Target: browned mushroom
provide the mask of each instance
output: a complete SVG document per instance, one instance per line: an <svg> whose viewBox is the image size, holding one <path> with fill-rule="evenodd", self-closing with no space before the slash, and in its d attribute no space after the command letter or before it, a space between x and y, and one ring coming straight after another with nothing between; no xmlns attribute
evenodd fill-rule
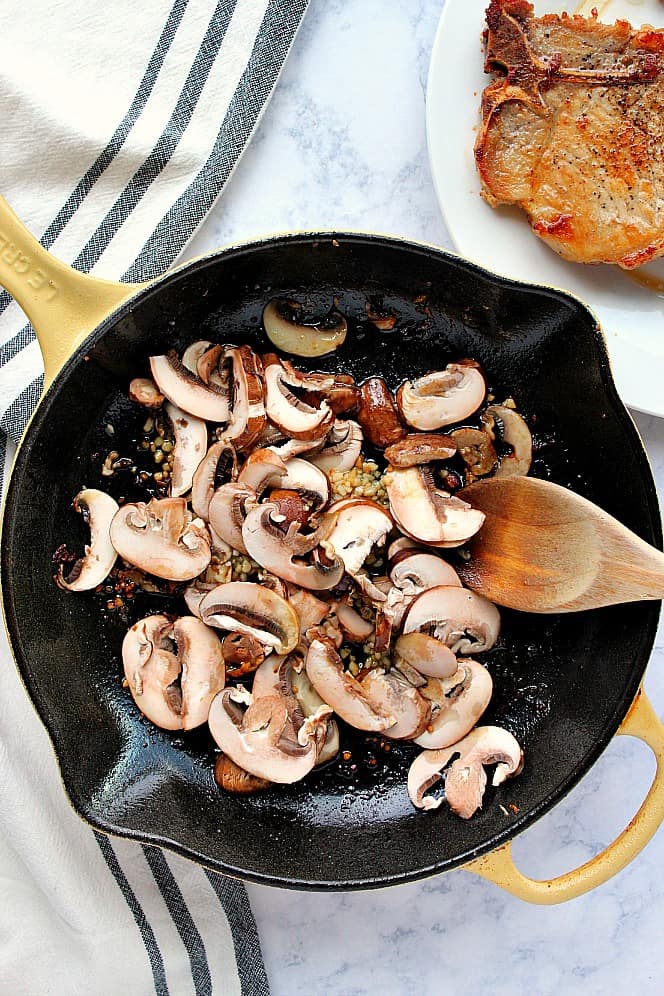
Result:
<svg viewBox="0 0 664 996"><path fill-rule="evenodd" d="M154 381L148 378L134 378L130 383L128 391L129 398L136 403L144 407L151 409L157 409L161 407L165 401L165 397L158 389Z"/></svg>
<svg viewBox="0 0 664 996"><path fill-rule="evenodd" d="M500 428L501 441L511 446L511 452L501 457L499 465L496 471L496 476L510 476L525 475L529 472L532 460L532 439L530 431L525 421L519 413L507 405L491 405L482 414L481 418L491 439L495 439L496 425Z"/></svg>
<svg viewBox="0 0 664 996"><path fill-rule="evenodd" d="M489 474L496 465L498 458L490 436L486 431L470 427L464 427L453 430L450 434L457 446L459 454L466 465L468 478L468 483L476 478Z"/></svg>
<svg viewBox="0 0 664 996"><path fill-rule="evenodd" d="M384 449L397 442L406 436L406 430L401 423L397 407L384 379L380 377L370 377L361 386L357 418L364 434L371 444L379 448Z"/></svg>

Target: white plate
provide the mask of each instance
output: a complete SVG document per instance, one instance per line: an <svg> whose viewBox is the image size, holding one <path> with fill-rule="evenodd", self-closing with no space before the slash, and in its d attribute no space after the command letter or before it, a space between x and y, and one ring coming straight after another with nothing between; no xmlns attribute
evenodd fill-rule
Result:
<svg viewBox="0 0 664 996"><path fill-rule="evenodd" d="M480 197L480 183L474 165L473 146L479 119L480 96L491 77L483 73L483 54L480 40L488 0L447 0L433 47L427 89L427 133L431 166L437 195L451 237L460 254L492 271L514 279L557 287L575 294L591 307L603 327L618 391L625 403L638 410L664 417L664 289L655 290L642 286L617 266L590 266L565 262L533 234L523 212L516 208L491 209ZM664 9L658 0L599 0L582 5L584 14L594 5L606 22L623 16L634 25L646 23L664 27ZM574 10L574 2L566 6L541 0L534 4L538 13ZM636 271L664 280L664 259Z"/></svg>

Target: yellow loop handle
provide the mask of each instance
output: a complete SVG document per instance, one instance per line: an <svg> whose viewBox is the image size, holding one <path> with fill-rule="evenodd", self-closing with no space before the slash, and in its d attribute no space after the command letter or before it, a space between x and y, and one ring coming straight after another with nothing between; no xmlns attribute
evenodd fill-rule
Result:
<svg viewBox="0 0 664 996"><path fill-rule="evenodd" d="M34 327L44 359L46 388L67 360L84 339L110 314L145 285L116 283L88 276L66 265L47 252L18 219L5 200L0 196L0 283L16 300Z"/></svg>
<svg viewBox="0 0 664 996"><path fill-rule="evenodd" d="M628 865L648 843L664 819L664 726L659 720L645 694L641 688L617 734L637 737L648 745L656 756L657 768L651 787L641 807L626 829L602 852L578 868L551 880L534 880L520 872L513 861L511 842L465 865L464 869L485 878L521 899L536 904L551 905L564 902L584 894L604 883Z"/></svg>

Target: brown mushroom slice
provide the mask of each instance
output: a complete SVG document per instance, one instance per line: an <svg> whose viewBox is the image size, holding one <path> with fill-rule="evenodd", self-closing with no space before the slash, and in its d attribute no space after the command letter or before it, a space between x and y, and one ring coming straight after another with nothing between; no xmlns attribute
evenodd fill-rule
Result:
<svg viewBox="0 0 664 996"><path fill-rule="evenodd" d="M231 794L246 795L269 788L272 783L267 780L253 775L240 767L225 754L220 753L215 761L214 772L215 781L220 787Z"/></svg>
<svg viewBox="0 0 664 996"><path fill-rule="evenodd" d="M385 484L389 499L391 513L401 529L411 537L429 545L450 547L462 545L480 529L485 519L484 513L458 498L436 488L430 468L413 467L403 470L392 468L385 476Z"/></svg>
<svg viewBox="0 0 664 996"><path fill-rule="evenodd" d="M426 684L419 689L422 696L432 703L432 711L429 726L414 740L419 746L429 749L439 749L454 743L462 738L474 727L489 705L493 688L493 684L490 673L477 661L467 657L460 666L457 674L447 679L429 678Z"/></svg>
<svg viewBox="0 0 664 996"><path fill-rule="evenodd" d="M209 341L205 340L199 340L190 344L185 350L182 355L181 362L184 367L191 372L194 376L198 377L198 362L203 355L208 351L213 344Z"/></svg>
<svg viewBox="0 0 664 996"><path fill-rule="evenodd" d="M181 691L178 682L181 672L181 665L175 653L172 637L173 623L164 615L154 615L141 620L134 624L125 635L122 646L123 668L128 687L137 706L148 719L162 729L179 730L183 728Z"/></svg>
<svg viewBox="0 0 664 996"><path fill-rule="evenodd" d="M302 779L314 768L318 754L317 738L304 727L303 743L293 740L285 729L289 720L288 711L283 699L275 696L257 699L244 711L241 704L233 699L234 689L227 689L218 694L212 703L208 723L213 738L222 751L241 768L257 777L279 784L290 784Z"/></svg>
<svg viewBox="0 0 664 996"><path fill-rule="evenodd" d="M210 562L211 556L210 538L202 520L192 520L184 498L153 499L147 504L141 502L127 504L117 511L110 525L110 539L117 553L129 563L159 577L176 581L192 580L204 571Z"/></svg>
<svg viewBox="0 0 664 996"><path fill-rule="evenodd" d="M331 605L317 598L310 592L291 584L288 589L288 600L297 615L300 629L300 645L307 646L310 641L307 636L308 631L320 625L330 612Z"/></svg>
<svg viewBox="0 0 664 996"><path fill-rule="evenodd" d="M265 369L265 409L270 420L286 435L293 438L309 440L320 439L326 435L334 420L334 414L325 400L321 401L320 407L316 408L303 401L290 389L292 385L285 369L275 357L275 362L269 363Z"/></svg>
<svg viewBox="0 0 664 996"><path fill-rule="evenodd" d="M463 427L453 430L450 434L455 441L460 455L466 466L469 482L479 477L489 475L499 461L492 441L492 437L485 431L470 427Z"/></svg>
<svg viewBox="0 0 664 996"><path fill-rule="evenodd" d="M254 506L256 502L256 495L253 489L249 488L238 482L230 482L221 486L215 491L209 504L208 515L211 528L226 542L234 549L242 553L247 554L242 531L248 508Z"/></svg>
<svg viewBox="0 0 664 996"><path fill-rule="evenodd" d="M400 635L395 644L394 651L395 665L401 669L403 661L423 675L444 679L453 676L459 668L455 654L442 642L424 633L416 632Z"/></svg>
<svg viewBox="0 0 664 996"><path fill-rule="evenodd" d="M459 742L440 750L426 750L416 758L409 769L408 780L408 793L411 801L417 808L434 809L441 805L442 799L424 795L442 777L441 772L455 754L460 755L449 767L445 776L445 798L452 811L464 819L470 818L481 806L486 783L485 765L496 764L492 784L497 787L508 778L519 774L523 766L523 753L520 746L511 733L499 727L485 726L474 730Z"/></svg>
<svg viewBox="0 0 664 996"><path fill-rule="evenodd" d="M229 423L221 435L223 439L232 441L239 451L248 451L259 437L266 422L264 395L263 371L260 359L249 346L243 345L238 347L227 347L224 351L224 361L231 363L233 384L232 393L233 400Z"/></svg>
<svg viewBox="0 0 664 996"><path fill-rule="evenodd" d="M435 461L442 461L451 459L457 453L457 445L452 435L417 433L419 434L409 434L399 441L386 448L385 453L385 459L395 467L406 468Z"/></svg>
<svg viewBox="0 0 664 996"><path fill-rule="evenodd" d="M248 582L228 582L213 589L202 601L199 609L202 620L208 625L224 630L246 634L254 637L263 645L272 648L279 654L289 653L298 644L299 630L297 616L289 604L273 591L259 584Z"/></svg>
<svg viewBox="0 0 664 996"><path fill-rule="evenodd" d="M514 476L522 476L528 474L532 461L532 437L529 429L523 417L511 407L503 405L491 405L482 413L481 418L491 439L495 439L496 422L502 428L501 441L512 447L512 452L501 457L495 476L499 477Z"/></svg>
<svg viewBox="0 0 664 996"><path fill-rule="evenodd" d="M152 379L148 378L134 378L130 383L128 391L129 398L136 403L144 407L155 410L161 407L165 400L164 395L160 392Z"/></svg>
<svg viewBox="0 0 664 996"><path fill-rule="evenodd" d="M193 475L191 491L191 502L194 513L207 521L209 517L209 507L217 484L228 483L237 476L237 457L232 443L221 440L212 444Z"/></svg>
<svg viewBox="0 0 664 996"><path fill-rule="evenodd" d="M180 682L182 701L181 709L182 729L187 730L194 729L207 721L212 698L225 687L225 669L220 640L216 634L198 618L192 616L177 619L173 625L173 637L176 643L178 660L182 669Z"/></svg>
<svg viewBox="0 0 664 996"><path fill-rule="evenodd" d="M494 646L500 630L500 614L495 605L480 595L458 586L436 586L418 595L408 608L403 624L403 633L431 630L434 637L447 645L454 653L463 655L485 651Z"/></svg>
<svg viewBox="0 0 664 996"><path fill-rule="evenodd" d="M171 402L166 402L164 409L172 425L174 434L173 468L171 475L171 495L178 498L191 490L194 476L206 453L207 447L207 427L204 421L187 413Z"/></svg>
<svg viewBox="0 0 664 996"><path fill-rule="evenodd" d="M380 377L370 377L361 385L358 406L357 419L365 436L371 444L383 450L406 436L406 430L401 423L397 407L384 379Z"/></svg>
<svg viewBox="0 0 664 996"><path fill-rule="evenodd" d="M402 415L406 422L415 429L429 431L459 422L473 414L483 402L486 392L486 383L478 365L471 361L448 364L444 370L430 373L413 381L406 381L397 391L397 402Z"/></svg>
<svg viewBox="0 0 664 996"><path fill-rule="evenodd" d="M315 639L308 650L305 664L307 675L318 694L339 716L352 726L361 730L381 732L388 729L396 724L396 717L381 706L374 707L367 697L361 684L348 673L343 670L342 660L331 645Z"/></svg>
<svg viewBox="0 0 664 996"><path fill-rule="evenodd" d="M321 524L320 530L308 537L292 530L297 523L291 524L287 533L282 532L272 516L278 513L278 507L270 502L250 509L242 527L243 544L249 555L263 567L284 580L308 590L327 590L339 583L344 573L344 565L340 558L325 564L319 560L310 564L295 558L314 548L329 527L328 523Z"/></svg>
<svg viewBox="0 0 664 996"><path fill-rule="evenodd" d="M427 726L431 715L431 704L403 677L394 671L386 672L382 669L374 668L361 681L362 689L371 704L376 708L394 715L396 719L395 725L383 732L391 739L412 739L423 733Z"/></svg>
<svg viewBox="0 0 664 996"><path fill-rule="evenodd" d="M68 591L77 592L92 590L102 583L111 571L117 557L117 552L110 538L110 525L120 507L112 497L97 489L83 489L74 497L73 506L76 512L82 514L90 529L90 543L85 546L84 556L76 561L65 579L61 563L55 579L59 587Z"/></svg>
<svg viewBox="0 0 664 996"><path fill-rule="evenodd" d="M226 667L227 676L234 678L243 677L256 671L266 658L266 649L256 638L247 634L235 633L227 633L222 642L222 651Z"/></svg>
<svg viewBox="0 0 664 996"><path fill-rule="evenodd" d="M334 311L317 323L298 322L303 307L295 302L275 299L267 304L263 312L263 323L267 336L274 346L287 353L303 357L316 357L325 355L339 348L344 342L347 332L347 321L342 315Z"/></svg>
<svg viewBox="0 0 664 996"><path fill-rule="evenodd" d="M340 474L351 470L360 455L363 441L362 431L358 423L352 420L345 421L337 419L331 429L323 447L309 458L311 463L327 474L334 470Z"/></svg>
<svg viewBox="0 0 664 996"><path fill-rule="evenodd" d="M229 398L227 391L215 384L206 385L180 362L175 352L171 350L168 354L150 357L150 364L152 375L158 387L167 399L184 411L199 418L217 423L223 423L229 420L230 414Z"/></svg>
<svg viewBox="0 0 664 996"><path fill-rule="evenodd" d="M329 555L339 557L343 560L346 572L352 576L356 576L374 546L383 544L387 535L393 527L392 519L388 512L377 503L368 499L343 499L329 506L328 513L334 520L334 527L322 545Z"/></svg>
<svg viewBox="0 0 664 996"><path fill-rule="evenodd" d="M224 352L224 348L220 345L214 345L210 344L197 358L196 363L196 372L199 378L207 385L211 383L215 383L220 386L225 385L227 378L223 376L219 368Z"/></svg>

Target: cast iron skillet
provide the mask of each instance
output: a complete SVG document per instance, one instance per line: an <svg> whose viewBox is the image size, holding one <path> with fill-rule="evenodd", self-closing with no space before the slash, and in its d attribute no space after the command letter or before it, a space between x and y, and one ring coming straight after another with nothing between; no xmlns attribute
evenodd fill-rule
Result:
<svg viewBox="0 0 664 996"><path fill-rule="evenodd" d="M100 325L64 366L39 407L20 448L6 502L2 556L4 609L13 649L23 681L51 737L70 800L81 816L102 831L168 847L221 871L266 883L311 888L360 888L399 882L452 868L497 847L539 818L585 774L615 733L637 693L653 644L660 605L647 603L563 616L532 616L505 611L499 645L486 657L496 689L486 722L501 724L516 735L526 752L524 774L497 790L488 788L483 811L465 822L443 807L430 814L414 810L407 797L404 778L416 748L352 742L353 762L311 774L303 783L242 799L219 792L212 778L214 750L206 733L169 734L143 721L121 681L120 644L125 628L102 613L99 595L64 594L51 581L51 557L59 543L80 544L85 533L69 505L82 485L107 487L98 468L110 448L123 451L146 417L125 399L129 377L147 371L147 356L203 338L266 348L260 313L267 299L276 295L330 305L334 297L352 325L345 346L312 366L364 376L380 372L394 390L401 381L467 355L484 365L497 400L512 394L521 412L531 418L536 444L535 473L572 488L604 507L651 543L662 542L655 489L639 437L613 386L603 339L592 316L579 302L562 293L512 283L435 249L378 237L354 235L291 236L236 248L194 262L150 286ZM379 332L367 319L366 302L393 308L401 318L392 333ZM129 622L164 605L157 600L134 604Z"/></svg>

